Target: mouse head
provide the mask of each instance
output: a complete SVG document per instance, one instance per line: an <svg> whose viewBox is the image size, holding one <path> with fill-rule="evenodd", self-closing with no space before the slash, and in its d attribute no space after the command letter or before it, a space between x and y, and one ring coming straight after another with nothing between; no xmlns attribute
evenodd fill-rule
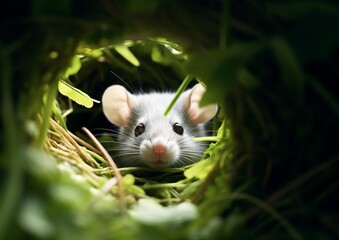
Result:
<svg viewBox="0 0 339 240"><path fill-rule="evenodd" d="M110 122L120 127L119 144L120 158L126 157L121 161L124 166L131 166L146 165L152 167L165 167L173 165L176 163L180 166L197 161L201 155L204 149L201 143L196 143L192 140L194 137L201 136L203 132L203 124L211 119L217 113L217 105L213 104L202 107L198 106L205 91L202 85L198 84L191 89L184 92L179 98L166 118L163 113L175 94L165 93L155 93L135 95L131 94L124 88L118 85L114 85L108 88L105 92L102 99L104 113Z"/></svg>
<svg viewBox="0 0 339 240"><path fill-rule="evenodd" d="M110 122L119 127L124 127L128 126L131 115L133 109L137 104L137 100L135 96L130 93L123 87L119 85L112 85L106 89L102 97L103 111L106 117ZM217 104L212 104L202 107L199 106L200 102L205 91L205 88L200 84L196 84L193 88L184 92L181 97L184 110L186 110L189 118L192 123L196 125L207 122L214 117L218 109Z"/></svg>

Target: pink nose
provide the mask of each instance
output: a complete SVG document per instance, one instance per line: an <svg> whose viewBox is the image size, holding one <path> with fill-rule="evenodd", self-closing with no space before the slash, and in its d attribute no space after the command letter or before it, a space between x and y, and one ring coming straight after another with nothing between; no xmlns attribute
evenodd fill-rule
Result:
<svg viewBox="0 0 339 240"><path fill-rule="evenodd" d="M156 144L153 146L153 150L154 154L159 155L157 156L161 156L165 154L166 150L166 146L165 146L161 144Z"/></svg>

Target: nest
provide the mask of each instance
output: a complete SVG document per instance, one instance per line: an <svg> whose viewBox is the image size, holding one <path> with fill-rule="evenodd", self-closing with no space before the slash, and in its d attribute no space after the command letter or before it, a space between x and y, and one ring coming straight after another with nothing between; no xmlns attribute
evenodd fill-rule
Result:
<svg viewBox="0 0 339 240"><path fill-rule="evenodd" d="M339 36L336 32L339 8L329 1L318 3L289 3L257 3L218 1L205 2L201 1L152 1L141 4L136 1L115 2L102 0L98 3L87 1L58 4L54 9L42 2L26 3L26 10L8 9L9 16L1 24L0 50L2 79L1 84L1 163L2 195L0 223L0 238L71 239L77 238L96 239L218 239L222 238L239 239L338 239L337 197L338 183L336 175L338 164L337 144L339 108L333 79L338 79L337 66ZM220 110L211 127L210 144L201 161L187 167L156 170L145 168L118 168L102 145L96 128L110 128L103 119L99 103L88 109L73 103L58 93L58 84L63 81L97 99L108 85L121 82L120 78L133 87L142 85L145 91L152 89L162 90L177 89L184 79L197 79L208 87L203 103L218 102Z"/></svg>

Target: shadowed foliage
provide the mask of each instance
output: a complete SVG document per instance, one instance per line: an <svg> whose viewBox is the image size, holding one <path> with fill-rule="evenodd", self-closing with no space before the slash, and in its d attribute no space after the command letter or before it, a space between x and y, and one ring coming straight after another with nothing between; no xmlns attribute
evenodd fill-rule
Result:
<svg viewBox="0 0 339 240"><path fill-rule="evenodd" d="M338 132L339 109L336 83L339 78L338 64L339 50L339 7L337 1L304 0L258 1L229 1L225 0L201 1L130 0L122 1L63 0L55 2L34 0L28 1L12 1L3 7L0 28L1 117L0 188L0 239L7 239L291 239L335 239L339 238L338 223ZM220 105L219 113L211 125L210 137L202 139L211 143L200 162L187 167L158 170L139 168L116 168L81 128L87 127L110 153L114 146L113 128L103 116L100 104L93 100L100 100L105 87L114 84L122 84L132 92L156 90L174 90L181 86L193 86L192 80L199 80L208 88L201 104L216 102ZM80 105L68 99L65 92ZM94 105L90 109L81 105Z"/></svg>

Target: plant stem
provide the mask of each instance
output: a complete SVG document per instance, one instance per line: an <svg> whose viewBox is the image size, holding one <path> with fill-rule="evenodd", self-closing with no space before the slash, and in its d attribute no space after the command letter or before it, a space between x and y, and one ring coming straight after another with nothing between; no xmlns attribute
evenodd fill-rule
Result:
<svg viewBox="0 0 339 240"><path fill-rule="evenodd" d="M215 136L211 136L209 137L199 137L193 138L193 141L196 142L215 142L219 140L219 137Z"/></svg>
<svg viewBox="0 0 339 240"><path fill-rule="evenodd" d="M176 92L175 96L174 97L167 108L166 109L164 113L165 116L167 116L167 115L172 108L175 103L181 94L187 87L189 84L193 79L193 77L189 75L183 80L183 82L182 83Z"/></svg>
<svg viewBox="0 0 339 240"><path fill-rule="evenodd" d="M290 182L285 186L281 188L274 193L267 199L265 200L266 204L268 204L272 205L284 196L290 192L301 186L303 184L310 180L311 178L322 172L326 170L333 165L339 162L337 158L325 162L313 168L304 174L298 177ZM256 215L256 214L260 212L260 208L253 208L248 211L245 216L246 219L249 219Z"/></svg>
<svg viewBox="0 0 339 240"><path fill-rule="evenodd" d="M3 239L10 223L13 220L15 208L16 209L20 198L22 187L22 161L21 156L22 156L20 148L18 149L19 132L17 130L17 123L13 103L11 84L11 69L8 55L4 48L0 44L0 71L2 75L1 100L1 105L2 112L1 116L3 125L4 134L3 139L7 139L2 147L4 150L4 159L7 159L7 163L1 163L9 169L8 173L4 176L5 180L3 183L3 188L0 194L3 198L0 202L0 239Z"/></svg>
<svg viewBox="0 0 339 240"><path fill-rule="evenodd" d="M57 93L58 83L59 82L54 79L52 82L48 91L47 98L46 102L43 109L42 124L39 136L38 137L36 143L36 147L41 149L43 146L44 141L46 136L47 136L47 133L49 125L49 120L52 113L54 101L56 97Z"/></svg>
<svg viewBox="0 0 339 240"><path fill-rule="evenodd" d="M91 139L95 144L97 147L101 152L110 165L114 173L117 183L117 185L119 197L120 210L122 214L125 214L126 210L126 205L125 194L123 185L122 180L122 176L120 172L115 163L111 157L105 149L100 143L87 128L83 127L82 129Z"/></svg>
<svg viewBox="0 0 339 240"><path fill-rule="evenodd" d="M217 173L220 168L220 163L225 157L225 153L223 153L223 155L218 159L213 168L209 173L203 183L201 184L196 192L192 198L192 200L191 202L195 204L198 204L206 191L208 186L213 180L215 177Z"/></svg>
<svg viewBox="0 0 339 240"><path fill-rule="evenodd" d="M303 239L303 238L297 230L282 216L273 208L269 205L259 199L249 195L240 193L234 193L231 198L235 199L236 200L244 200L250 202L251 202L268 213L271 217L278 221L286 230L290 235L291 238L299 240Z"/></svg>

